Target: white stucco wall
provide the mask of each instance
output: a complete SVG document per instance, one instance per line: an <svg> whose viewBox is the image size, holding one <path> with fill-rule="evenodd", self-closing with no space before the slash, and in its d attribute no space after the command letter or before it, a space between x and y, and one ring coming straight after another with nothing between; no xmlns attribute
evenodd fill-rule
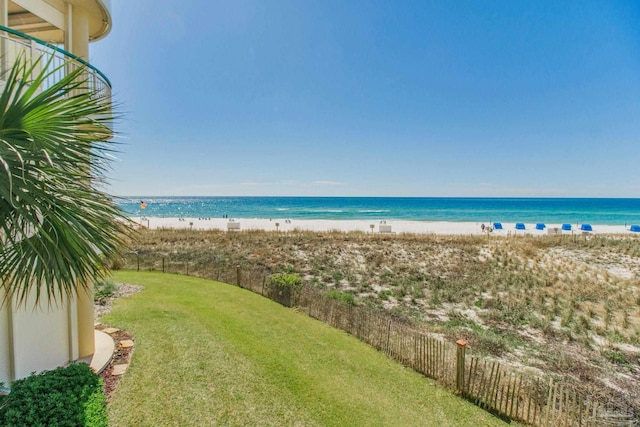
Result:
<svg viewBox="0 0 640 427"><path fill-rule="evenodd" d="M77 358L78 340L75 297L71 301L71 308L67 307L68 302L49 305L46 301L41 301L39 305L35 306L35 295L32 291L26 303L16 308L15 304L10 314L7 305L0 309L0 381L8 385L13 380L24 378L34 372L53 369L58 366L63 366ZM16 378L10 378L10 362L12 356ZM13 347L11 346L9 316L11 316Z"/></svg>
<svg viewBox="0 0 640 427"><path fill-rule="evenodd" d="M37 372L66 364L69 360L69 336L68 331L69 327L66 306L62 304L48 306L46 300L34 308L35 298L32 292L25 306L14 310L13 317L14 362L16 378L23 378L35 371Z"/></svg>

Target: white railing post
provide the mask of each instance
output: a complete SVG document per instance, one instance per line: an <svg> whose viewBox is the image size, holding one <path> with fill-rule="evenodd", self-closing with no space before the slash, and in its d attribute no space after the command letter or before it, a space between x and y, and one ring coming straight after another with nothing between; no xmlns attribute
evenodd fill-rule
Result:
<svg viewBox="0 0 640 427"><path fill-rule="evenodd" d="M33 40L31 40L30 43L28 55L30 56L28 58L32 65L33 64L37 58L37 43ZM33 73L38 72L34 68ZM35 77L32 73L31 77L32 79Z"/></svg>
<svg viewBox="0 0 640 427"><path fill-rule="evenodd" d="M111 97L111 86L106 77L96 69L69 53L45 42L7 28L0 30L0 76L9 70L18 56L23 53L27 61L31 64L35 63L40 57L45 56L37 66L33 69L31 79L42 71L43 67L48 66L51 70L58 69L44 83L45 87L60 79L78 67L82 67L84 76L89 90L101 97Z"/></svg>

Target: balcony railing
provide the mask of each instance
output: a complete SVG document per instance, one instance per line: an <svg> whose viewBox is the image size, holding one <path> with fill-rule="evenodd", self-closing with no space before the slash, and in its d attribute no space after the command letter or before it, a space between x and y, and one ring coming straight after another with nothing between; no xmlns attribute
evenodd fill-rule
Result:
<svg viewBox="0 0 640 427"><path fill-rule="evenodd" d="M111 100L111 84L107 77L99 70L81 58L57 46L4 26L0 26L0 79L2 79L5 73L13 64L20 54L25 55L27 59L35 60L44 56L39 65L43 66L50 60L48 67L57 71L50 76L51 83L60 80L68 70L83 66L87 74L87 82L89 91L98 96Z"/></svg>

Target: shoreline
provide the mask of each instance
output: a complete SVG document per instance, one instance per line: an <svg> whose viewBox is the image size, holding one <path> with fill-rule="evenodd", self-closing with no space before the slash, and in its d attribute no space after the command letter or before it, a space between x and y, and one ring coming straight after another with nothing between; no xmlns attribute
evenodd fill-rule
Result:
<svg viewBox="0 0 640 427"><path fill-rule="evenodd" d="M213 218L143 217L130 217L134 224L151 229L165 228L203 230L246 230L281 231L285 232L297 230L322 232L331 231L350 232L357 231L365 233L386 234L398 234L402 233L417 234L458 235L474 235L479 236L488 233L482 231L481 222L416 221L406 220L338 220L274 218L270 219L258 218L238 218L234 219L220 218ZM546 224L546 230L535 230L535 223L525 223L525 230L516 230L515 223L502 222L503 230L494 230L489 234L501 236L530 234L536 236L547 235L553 233L553 228L557 229L557 234L583 234L580 228L581 224L572 224L572 231L561 231L561 224ZM592 224L593 231L584 234L637 234L631 232L623 225L604 225ZM490 224L484 223L485 227Z"/></svg>

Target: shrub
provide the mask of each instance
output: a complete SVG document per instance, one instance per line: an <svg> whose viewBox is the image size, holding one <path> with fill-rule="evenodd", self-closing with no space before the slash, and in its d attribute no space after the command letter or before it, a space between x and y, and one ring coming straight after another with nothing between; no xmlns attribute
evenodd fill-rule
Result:
<svg viewBox="0 0 640 427"><path fill-rule="evenodd" d="M109 279L105 279L95 283L94 288L94 301L99 304L104 305L108 298L112 297L117 290L118 286L113 280Z"/></svg>
<svg viewBox="0 0 640 427"><path fill-rule="evenodd" d="M80 363L33 375L24 379L13 382L11 389L11 393L0 401L0 425L13 427L42 426L48 425L55 426L82 426L105 427L109 424L106 411L106 397L104 393L102 380L94 373L88 365Z"/></svg>
<svg viewBox="0 0 640 427"><path fill-rule="evenodd" d="M352 293L348 292L344 292L336 290L329 290L324 296L329 299L333 299L345 304L350 305L356 305L355 297Z"/></svg>
<svg viewBox="0 0 640 427"><path fill-rule="evenodd" d="M291 288L302 284L302 280L298 274L288 273L280 273L271 275L269 284L274 287L285 288Z"/></svg>
<svg viewBox="0 0 640 427"><path fill-rule="evenodd" d="M292 306L292 298L296 289L302 285L302 280L298 274L288 273L279 273L271 275L268 285L268 297L276 301L283 305L288 306Z"/></svg>

